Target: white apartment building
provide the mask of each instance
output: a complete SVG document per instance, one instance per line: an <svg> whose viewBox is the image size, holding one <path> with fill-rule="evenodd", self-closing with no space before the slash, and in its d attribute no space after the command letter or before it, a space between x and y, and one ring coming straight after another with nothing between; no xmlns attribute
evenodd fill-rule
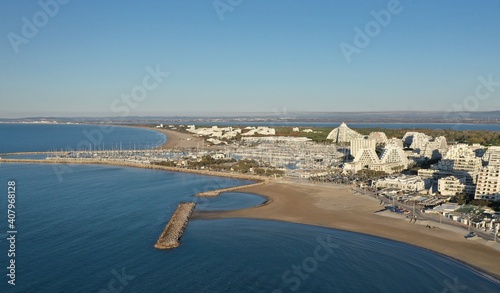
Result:
<svg viewBox="0 0 500 293"><path fill-rule="evenodd" d="M433 159L437 159L442 158L445 153L447 152L448 148L447 141L445 137L444 136L441 136L437 137L432 140L427 141L420 149L420 156L426 158Z"/></svg>
<svg viewBox="0 0 500 293"><path fill-rule="evenodd" d="M387 143L388 144L395 145L403 149L404 145L403 146L403 141L400 139L394 137L390 139L389 139Z"/></svg>
<svg viewBox="0 0 500 293"><path fill-rule="evenodd" d="M361 153L363 149L371 149L375 151L377 142L375 139L371 139L367 137L363 137L361 138L357 138L350 141L350 146L351 146L350 150L351 154L354 158L358 157Z"/></svg>
<svg viewBox="0 0 500 293"><path fill-rule="evenodd" d="M465 177L462 177L458 178L454 176L447 176L449 177L445 177L438 180L438 191L441 195L446 196L453 196L457 194L465 191Z"/></svg>
<svg viewBox="0 0 500 293"><path fill-rule="evenodd" d="M390 174L399 172L408 167L408 160L403 150L395 145L386 145L379 159L373 144L375 140L363 139L358 139L353 142L355 156L353 162L344 164L344 170L347 171L357 172L364 169L368 169L377 171L381 171ZM365 143L368 144L370 148L361 148Z"/></svg>
<svg viewBox="0 0 500 293"><path fill-rule="evenodd" d="M274 128L264 127L256 127L258 128L252 127L248 127L244 129L248 129L250 130L240 135L245 136L264 135L275 135L275 130Z"/></svg>
<svg viewBox="0 0 500 293"><path fill-rule="evenodd" d="M357 155L351 163L345 163L344 168L345 171L351 171L354 173L364 169L371 169L375 165L380 165L380 161L375 151L375 149L370 149L366 148L358 151L357 150Z"/></svg>
<svg viewBox="0 0 500 293"><path fill-rule="evenodd" d="M400 147L393 145L387 145L384 149L381 155L380 160L382 164L385 164L398 163L403 166L403 169L407 167L409 162L405 153Z"/></svg>
<svg viewBox="0 0 500 293"><path fill-rule="evenodd" d="M493 147L489 147L484 154L483 159L484 162L489 166L493 166L500 167L500 147L498 146L491 146Z"/></svg>
<svg viewBox="0 0 500 293"><path fill-rule="evenodd" d="M371 132L368 137L368 138L376 141L376 144L386 144L388 143L388 139L385 133L383 132Z"/></svg>
<svg viewBox="0 0 500 293"><path fill-rule="evenodd" d="M425 190L426 183L425 180L418 176L413 175L413 176L402 175L397 177L389 177L377 180L374 185L376 187L381 189L386 188L395 188L404 191L416 192L420 191Z"/></svg>
<svg viewBox="0 0 500 293"><path fill-rule="evenodd" d="M482 166L481 158L477 157L475 151L466 144L458 144L450 147L446 154L440 162L434 166L435 169L447 172L459 173L463 173L467 174L466 183L470 185L476 183L477 175Z"/></svg>
<svg viewBox="0 0 500 293"><path fill-rule="evenodd" d="M415 150L419 150L423 148L427 142L431 140L433 138L425 134L418 132L407 132L404 136L403 138L404 144Z"/></svg>
<svg viewBox="0 0 500 293"><path fill-rule="evenodd" d="M495 166L488 166L482 168L479 173L478 176L475 195L475 199L496 200L494 201L500 200L500 168Z"/></svg>

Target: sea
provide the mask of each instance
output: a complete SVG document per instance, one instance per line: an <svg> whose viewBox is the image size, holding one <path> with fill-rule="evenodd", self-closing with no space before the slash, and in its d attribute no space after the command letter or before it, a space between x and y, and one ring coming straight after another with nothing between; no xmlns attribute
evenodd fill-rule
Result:
<svg viewBox="0 0 500 293"><path fill-rule="evenodd" d="M27 123L19 124L14 124L0 123L0 153L17 152L35 152L58 151L86 150L135 149L150 149L161 145L166 142L166 136L160 132L139 128L102 125L66 124L31 124Z"/></svg>
<svg viewBox="0 0 500 293"><path fill-rule="evenodd" d="M287 292L500 292L500 281L456 260L411 245L357 233L314 226L275 221L242 219L206 220L190 220L179 248L163 251L155 249L154 245L179 202L196 201L198 210L227 210L243 208L261 204L266 199L254 194L232 192L213 198L198 198L194 196L197 192L250 183L244 180L118 166L61 164L57 165L0 163L0 187L5 190L0 198L0 265L3 269L0 279L0 292L270 292L274 293ZM0 136L2 142L0 152L23 150L36 151L76 147L82 139L80 133L96 130L94 125L23 125L10 128L3 127ZM120 127L106 134L102 148L113 148L126 137L131 143L154 146L162 143L166 139L155 132L133 128ZM9 182L15 182L15 256L9 256L11 230L7 215ZM17 131L39 132L40 139L30 142L18 140L27 137ZM8 267L12 258L15 262L15 285L9 284Z"/></svg>

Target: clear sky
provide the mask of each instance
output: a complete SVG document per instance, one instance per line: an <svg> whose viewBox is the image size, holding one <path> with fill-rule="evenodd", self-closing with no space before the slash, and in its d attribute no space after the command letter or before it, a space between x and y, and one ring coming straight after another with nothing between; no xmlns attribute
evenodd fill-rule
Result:
<svg viewBox="0 0 500 293"><path fill-rule="evenodd" d="M37 1L2 0L0 6L0 117L103 115L159 115L218 112L334 111L412 111L427 110L444 111L466 105L469 110L500 110L500 1L431 0L309 1L236 0L114 1L41 0ZM482 84L477 78L488 79L490 75L491 83L479 89L481 99L475 96L475 89ZM40 3L51 3L45 10ZM161 71L153 77L150 71Z"/></svg>

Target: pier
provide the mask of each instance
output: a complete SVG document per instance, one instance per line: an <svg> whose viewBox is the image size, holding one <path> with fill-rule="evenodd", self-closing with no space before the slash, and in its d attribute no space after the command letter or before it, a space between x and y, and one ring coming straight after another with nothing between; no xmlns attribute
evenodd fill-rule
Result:
<svg viewBox="0 0 500 293"><path fill-rule="evenodd" d="M196 194L196 196L203 197L215 197L221 194L222 193L227 192L234 191L245 188L257 186L266 184L269 181L265 180L261 180L258 182L246 185L242 185L214 190L210 191L203 192Z"/></svg>
<svg viewBox="0 0 500 293"><path fill-rule="evenodd" d="M160 236L154 247L158 249L170 249L178 247L180 244L180 240L189 221L189 217L190 217L194 209L196 204L192 202L186 202L184 203L179 203L177 208L164 230Z"/></svg>

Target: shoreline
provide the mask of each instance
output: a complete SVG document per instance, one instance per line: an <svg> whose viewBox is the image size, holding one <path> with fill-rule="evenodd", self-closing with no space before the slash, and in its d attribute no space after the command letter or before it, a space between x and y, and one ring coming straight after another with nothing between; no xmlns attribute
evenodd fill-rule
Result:
<svg viewBox="0 0 500 293"><path fill-rule="evenodd" d="M195 148L201 145L205 144L204 140L201 138L193 136L193 135L172 130L166 129L152 129L165 135L167 139L165 143L158 147L157 149L165 149L186 148ZM147 129L149 128L144 128Z"/></svg>
<svg viewBox="0 0 500 293"><path fill-rule="evenodd" d="M154 149L161 149L159 150L165 149L188 148L192 149L204 144L205 144L204 139L199 137L193 136L192 134L184 133L177 131L169 129L161 128L149 127L141 125L125 125L127 126L113 124L113 126L129 127L134 128L138 128L148 130L155 131L162 134L166 136L166 142Z"/></svg>
<svg viewBox="0 0 500 293"><path fill-rule="evenodd" d="M407 220L375 213L382 208L377 200L366 195L354 194L349 186L326 186L309 183L302 183L280 182L275 181L263 187L257 186L242 188L240 192L257 194L266 198L266 202L258 206L239 210L225 211L195 211L192 217L193 220L199 219L210 220L238 218L267 220L287 222L324 227L364 234L400 242L433 252L456 261L490 277L500 280L500 250L484 245L476 240L463 238L467 231L462 233L445 228L450 225L424 221L416 224L410 224ZM426 224L431 224L434 228L430 229L426 228Z"/></svg>
<svg viewBox="0 0 500 293"><path fill-rule="evenodd" d="M381 207L376 199L360 194L355 194L351 191L352 187L343 185L326 185L307 183L286 182L274 180L267 180L253 175L225 173L213 171L185 169L154 165L148 165L130 162L78 160L38 160L16 159L1 159L0 163L19 163L91 165L107 165L151 169L256 181L248 185L238 185L238 192L251 193L264 197L266 201L259 205L245 209L224 211L194 211L191 219L215 220L219 219L240 218L279 221L324 227L369 235L400 242L408 244L443 255L500 281L500 251L472 240L464 239L465 232L459 233L442 228L429 230L422 223L416 224L410 224L403 219L375 214ZM435 227L438 223L432 222Z"/></svg>

